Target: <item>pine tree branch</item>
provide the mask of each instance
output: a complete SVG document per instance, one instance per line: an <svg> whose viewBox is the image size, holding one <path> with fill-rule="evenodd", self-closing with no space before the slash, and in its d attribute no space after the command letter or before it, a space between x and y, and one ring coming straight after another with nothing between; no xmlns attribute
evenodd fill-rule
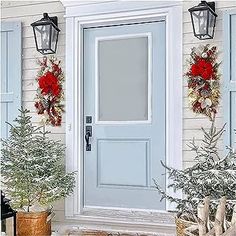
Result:
<svg viewBox="0 0 236 236"><path fill-rule="evenodd" d="M197 145L194 138L188 146L192 152L196 153L195 159L196 163L190 167L183 170L179 170L165 165L165 163L161 162L162 166L167 170L168 178L171 179L171 183L167 186L175 191L180 189L184 195L184 199L176 199L168 194L158 185L157 181L154 182L159 194L163 197L160 199L166 199L172 202L176 203L179 216L184 213L189 214L195 214L197 210L197 205L204 197L208 196L212 199L219 199L223 196L226 196L229 200L228 204L232 204L232 202L236 197L236 153L232 148L228 148L228 154L224 157L219 156L217 144L223 134L225 129L225 124L221 129L217 130L215 126L215 117L208 132L202 127L203 137L201 145ZM215 212L217 208L217 204L212 204L211 213ZM230 213L230 206L227 210L228 214Z"/></svg>

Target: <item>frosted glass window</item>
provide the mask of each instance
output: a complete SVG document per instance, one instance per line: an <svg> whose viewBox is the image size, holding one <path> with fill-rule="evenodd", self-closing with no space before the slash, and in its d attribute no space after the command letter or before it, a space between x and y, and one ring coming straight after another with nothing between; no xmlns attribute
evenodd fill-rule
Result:
<svg viewBox="0 0 236 236"><path fill-rule="evenodd" d="M143 36L141 37L104 40L98 41L98 119L101 121L141 121L148 120L148 37Z"/></svg>

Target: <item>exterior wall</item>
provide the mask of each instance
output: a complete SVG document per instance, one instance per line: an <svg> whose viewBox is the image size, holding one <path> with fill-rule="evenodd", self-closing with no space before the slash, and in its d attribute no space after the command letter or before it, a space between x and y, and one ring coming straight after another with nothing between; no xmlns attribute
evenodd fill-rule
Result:
<svg viewBox="0 0 236 236"><path fill-rule="evenodd" d="M1 1L1 17L3 21L21 21L23 30L23 51L22 60L23 72L22 76L23 84L23 106L31 110L31 114L35 123L36 124L40 124L40 117L35 113L34 104L35 91L37 86L35 78L38 68L36 62L36 58L42 58L42 55L36 51L35 46L32 29L30 25L33 22L41 18L43 12L48 12L50 16L57 15L58 17L59 27L61 30L59 37L58 51L56 56L62 60L62 66L64 69L65 57L65 21L63 17L64 13L64 8L60 1ZM202 43L203 44L209 43L218 46L221 53L219 60L222 60L223 55L222 36L223 36L222 21L223 11L234 8L236 9L236 1L216 1L216 10L218 15L214 40L200 41L193 36L192 27L188 10L191 7L199 3L199 1L184 1L183 8L183 72L186 72L186 60L189 56L190 50L193 46L197 46ZM186 167L193 163L193 154L188 149L186 145L192 138L193 136L198 140L201 138L202 134L199 127L209 127L210 123L207 118L200 115L193 114L188 107L187 90L187 85L186 78L183 78L183 161L183 166ZM52 132L51 136L56 139L60 139L65 143L65 117L63 117L63 122L61 127L53 128L48 126L48 130ZM65 222L64 215L64 204L62 200L55 205L56 216L54 220L55 223ZM220 106L220 111L217 116L216 121L217 127L221 127L223 124L222 100ZM219 149L223 152L223 139L219 144ZM81 4L88 4L88 2L81 2Z"/></svg>
<svg viewBox="0 0 236 236"><path fill-rule="evenodd" d="M32 27L30 24L37 20L41 19L43 12L49 13L49 16L57 16L58 18L59 27L61 31L59 35L57 55L56 55L62 62L62 67L64 71L65 59L65 29L64 8L60 1L1 1L1 21L20 21L22 24L22 43L22 88L23 92L22 94L23 106L31 111L32 120L35 122L35 125L40 125L40 117L35 112L34 103L34 99L36 92L37 84L35 80L35 77L39 68L38 64L36 62L38 58L42 59L42 55L36 51ZM65 142L65 117L64 115L62 126L54 128L49 126L47 129L51 131L52 138ZM64 202L62 201L55 204L56 214L55 220L64 221Z"/></svg>
<svg viewBox="0 0 236 236"><path fill-rule="evenodd" d="M215 36L213 40L207 40L201 41L193 36L192 27L190 16L188 10L191 7L198 4L198 1L184 1L183 8L183 72L186 72L186 59L189 58L190 50L192 47L197 46L201 44L207 44L216 45L219 50L219 61L222 61L223 55L223 12L228 9L236 8L236 1L216 1L216 12L218 15L217 19L216 26ZM196 115L190 110L188 106L187 89L187 79L183 78L183 127L183 166L185 167L189 166L193 163L194 153L190 152L186 144L194 137L198 140L202 138L202 133L200 130L201 127L210 127L211 124L208 119L200 115ZM222 106L223 102L221 99L220 103L219 112L216 118L216 123L217 127L222 127L224 122L223 119L223 110ZM219 143L219 149L223 156L223 148L224 150L223 141L223 137ZM220 70L223 74L223 69L221 64ZM222 84L223 82L223 76L222 78Z"/></svg>

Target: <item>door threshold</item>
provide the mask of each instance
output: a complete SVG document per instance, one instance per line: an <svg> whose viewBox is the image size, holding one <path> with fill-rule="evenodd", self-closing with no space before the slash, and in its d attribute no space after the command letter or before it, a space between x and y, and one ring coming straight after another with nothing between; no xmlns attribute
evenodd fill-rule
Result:
<svg viewBox="0 0 236 236"><path fill-rule="evenodd" d="M114 209L92 208L84 208L83 213L67 219L76 220L72 223L75 227L74 223L78 223L79 228L93 230L109 231L124 232L144 234L160 236L174 236L176 228L174 221L174 214L168 212L160 211L149 211L147 210L139 211L131 209L122 210Z"/></svg>

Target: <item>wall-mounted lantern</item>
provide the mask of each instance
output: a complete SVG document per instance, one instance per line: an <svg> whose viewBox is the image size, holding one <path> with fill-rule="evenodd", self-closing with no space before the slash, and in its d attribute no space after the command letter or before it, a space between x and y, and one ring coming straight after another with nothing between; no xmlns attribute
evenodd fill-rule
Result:
<svg viewBox="0 0 236 236"><path fill-rule="evenodd" d="M216 19L217 15L215 12L215 2L211 2L201 1L201 3L200 4L189 9L189 10L191 17L194 35L196 37L201 40L208 39L213 39L214 35Z"/></svg>
<svg viewBox="0 0 236 236"><path fill-rule="evenodd" d="M56 53L58 38L58 37L60 30L58 27L58 19L55 15L55 17L49 17L47 13L43 13L43 18L31 24L33 28L34 35L37 51L38 51L42 54L46 55L47 54L51 54Z"/></svg>

